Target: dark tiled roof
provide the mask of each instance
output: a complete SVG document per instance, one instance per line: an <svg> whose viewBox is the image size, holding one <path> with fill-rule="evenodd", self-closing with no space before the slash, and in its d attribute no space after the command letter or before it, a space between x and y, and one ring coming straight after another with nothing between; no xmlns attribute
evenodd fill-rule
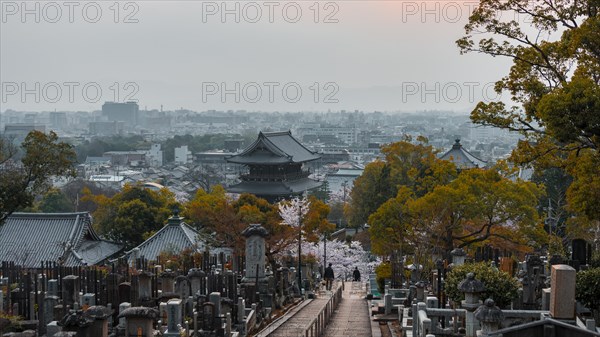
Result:
<svg viewBox="0 0 600 337"><path fill-rule="evenodd" d="M227 159L228 162L242 164L274 164L297 163L312 161L321 158L318 154L308 149L292 136L289 130L284 132L273 132L267 133L260 132L257 140L240 153Z"/></svg>
<svg viewBox="0 0 600 337"><path fill-rule="evenodd" d="M293 193L298 193L316 188L322 185L322 182L316 181L309 178L303 178L297 180L282 182L257 182L243 181L238 184L230 186L227 190L231 193L251 193L257 195L264 195L287 196Z"/></svg>
<svg viewBox="0 0 600 337"><path fill-rule="evenodd" d="M155 260L158 255L164 250L179 252L184 249L188 248L192 248L200 251L204 251L205 247L204 243L198 240L198 232L186 224L181 217L171 217L166 225L153 235L134 249L139 249L139 253L138 257L144 257L149 260ZM126 253L126 257L131 257L133 250Z"/></svg>
<svg viewBox="0 0 600 337"><path fill-rule="evenodd" d="M455 143L452 148L439 158L443 160L447 160L452 162L459 168L465 169L468 168L484 168L488 163L480 159L473 155L463 148L458 138Z"/></svg>
<svg viewBox="0 0 600 337"><path fill-rule="evenodd" d="M42 261L64 261L65 266L91 265L99 262L118 252L123 247L118 244L102 240L95 232L91 226L91 216L86 212L78 213L13 213L0 228L0 260L13 261L17 264L27 267L39 267Z"/></svg>

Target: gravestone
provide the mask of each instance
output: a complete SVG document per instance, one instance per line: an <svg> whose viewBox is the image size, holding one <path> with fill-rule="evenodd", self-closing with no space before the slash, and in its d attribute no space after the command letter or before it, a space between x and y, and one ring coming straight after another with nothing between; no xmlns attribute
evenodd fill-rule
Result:
<svg viewBox="0 0 600 337"><path fill-rule="evenodd" d="M265 278L265 238L268 234L267 230L259 224L252 224L241 233L246 237L246 266L245 281L253 281L258 277L259 280Z"/></svg>
<svg viewBox="0 0 600 337"><path fill-rule="evenodd" d="M206 331L211 331L215 329L215 306L212 302L207 302L203 304L202 309L202 329Z"/></svg>
<svg viewBox="0 0 600 337"><path fill-rule="evenodd" d="M191 289L192 293L194 296L199 294L206 295L206 274L202 270L197 268L189 269L188 275L189 281L190 279Z"/></svg>
<svg viewBox="0 0 600 337"><path fill-rule="evenodd" d="M180 275L174 280L176 281L175 286L175 292L179 298L183 300L185 302L190 295L191 291L191 287L188 278L182 275Z"/></svg>
<svg viewBox="0 0 600 337"><path fill-rule="evenodd" d="M573 319L575 316L575 288L576 270L568 265L552 265L551 277L552 281L551 285L550 304L550 315L556 319Z"/></svg>
<svg viewBox="0 0 600 337"><path fill-rule="evenodd" d="M170 270L171 269L167 269L162 273L160 274L161 282L161 288L163 295L166 294L174 293L174 283L175 273Z"/></svg>
<svg viewBox="0 0 600 337"><path fill-rule="evenodd" d="M103 306L90 306L84 313L85 318L93 319L92 324L81 331L83 336L90 337L103 337L108 336L108 319L111 314L110 310Z"/></svg>
<svg viewBox="0 0 600 337"><path fill-rule="evenodd" d="M585 240L581 239L576 239L572 241L572 259L574 263L578 266L585 265L587 264L587 243ZM574 269L578 270L578 268ZM576 263L574 262L577 261Z"/></svg>
<svg viewBox="0 0 600 337"><path fill-rule="evenodd" d="M82 309L85 310L92 306L95 306L95 294L91 293L86 293L82 298Z"/></svg>
<svg viewBox="0 0 600 337"><path fill-rule="evenodd" d="M153 322L159 318L158 312L156 309L144 307L131 307L119 314L119 318L125 318L127 323L126 332L128 336L145 337L154 337Z"/></svg>
<svg viewBox="0 0 600 337"><path fill-rule="evenodd" d="M130 282L124 282L118 285L119 302L126 302L130 303L132 302L131 291L131 286Z"/></svg>
<svg viewBox="0 0 600 337"><path fill-rule="evenodd" d="M130 308L131 308L131 304L128 302L124 302L119 305L119 321L118 328L124 330L126 327L126 320L124 316L121 316L122 313L126 310Z"/></svg>
<svg viewBox="0 0 600 337"><path fill-rule="evenodd" d="M50 279L47 283L47 295L50 296L58 296L58 280L54 279Z"/></svg>
<svg viewBox="0 0 600 337"><path fill-rule="evenodd" d="M545 278L543 274L544 268L543 263L539 256L535 255L528 255L526 262L526 271L522 281L523 287L523 301L526 308L531 309L537 309L538 302L541 302L541 292L544 286Z"/></svg>
<svg viewBox="0 0 600 337"><path fill-rule="evenodd" d="M180 325L182 321L182 299L171 299L167 304L167 310L168 318L167 331L164 336L167 337L180 337L179 329L178 325Z"/></svg>
<svg viewBox="0 0 600 337"><path fill-rule="evenodd" d="M217 292L214 292L209 295L209 300L212 304L213 303L215 310L215 316L220 316L221 314L221 294Z"/></svg>
<svg viewBox="0 0 600 337"><path fill-rule="evenodd" d="M163 325L167 325L168 323L168 315L167 304L166 302L162 302L160 303L159 304L159 315Z"/></svg>
<svg viewBox="0 0 600 337"><path fill-rule="evenodd" d="M68 306L73 307L74 303L78 302L79 296L79 277L74 275L67 275L62 280L62 295L63 304Z"/></svg>
<svg viewBox="0 0 600 337"><path fill-rule="evenodd" d="M244 323L245 319L244 317L245 315L245 300L241 297L238 298L238 302L237 311L238 309L237 318L237 323Z"/></svg>
<svg viewBox="0 0 600 337"><path fill-rule="evenodd" d="M152 278L153 274L149 272L143 271L138 275L138 300L142 303L151 299L152 297Z"/></svg>
<svg viewBox="0 0 600 337"><path fill-rule="evenodd" d="M57 321L61 319L63 317L59 317L55 316L55 308L58 304L59 299L58 296L46 296L44 299L43 313L44 319L44 324L48 324L53 321Z"/></svg>

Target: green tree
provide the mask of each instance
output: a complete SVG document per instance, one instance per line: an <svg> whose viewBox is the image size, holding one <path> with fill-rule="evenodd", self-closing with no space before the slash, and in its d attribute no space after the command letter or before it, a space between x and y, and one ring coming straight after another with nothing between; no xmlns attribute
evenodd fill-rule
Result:
<svg viewBox="0 0 600 337"><path fill-rule="evenodd" d="M70 212L74 211L74 206L64 193L60 189L52 188L45 193L40 201L37 205L39 211L47 213L55 213Z"/></svg>
<svg viewBox="0 0 600 337"><path fill-rule="evenodd" d="M461 281L466 279L468 273L474 273L475 278L483 283L486 289L484 293L479 296L484 300L488 298L492 298L500 308L508 306L517 297L518 293L519 285L517 281L507 273L498 270L489 266L482 262L480 263L467 263L460 266L455 266L448 274L444 285L446 295L456 304L460 303L464 298L464 294L460 291L458 287Z"/></svg>
<svg viewBox="0 0 600 337"><path fill-rule="evenodd" d="M396 197L390 199L378 208L377 211L369 216L369 230L373 253L386 256L391 254L396 251L407 251L412 233L412 226L409 212L407 207L407 203L413 196L412 191L406 187L401 187Z"/></svg>
<svg viewBox="0 0 600 337"><path fill-rule="evenodd" d="M451 162L438 159L436 153L432 147L422 142L417 144L402 141L384 146L381 150L386 159L377 161L367 165L362 175L355 180L350 196L351 200L347 209L347 215L350 226L357 227L366 223L370 215L376 211L383 203L396 196L400 187L405 186L413 191L416 196L422 196L439 184L446 184L456 176L456 168Z"/></svg>
<svg viewBox="0 0 600 337"><path fill-rule="evenodd" d="M58 136L53 132L45 133L37 131L31 131L21 145L22 155L20 163L17 159L19 153L10 140L0 137L0 224L16 210L32 206L35 198L49 189L51 185L51 176L75 176L74 164L75 160L75 153L69 144L58 141Z"/></svg>
<svg viewBox="0 0 600 337"><path fill-rule="evenodd" d="M456 42L462 53L475 52L510 58L513 62L508 74L497 82L495 88L498 93L508 92L515 103L511 105L498 101L478 103L471 115L472 121L483 125L490 125L521 133L524 138L513 152L511 158L516 164L531 165L538 169L553 167L565 169L573 178L573 183L569 188L567 195L568 207L578 216L568 228L577 231L570 236L589 236L593 234L600 239L600 214L597 210L600 199L600 186L595 178L599 177L600 137L600 50L600 3L596 0L570 1L566 0L535 2L524 0L487 0L481 2L472 14L465 28L466 35ZM519 20L505 21L507 12Z"/></svg>
<svg viewBox="0 0 600 337"><path fill-rule="evenodd" d="M537 212L538 198L543 192L535 183L521 181L513 181L503 176L495 169L469 169L461 172L457 179L446 185L437 186L432 191L420 198L409 201L408 208L413 220L414 229L421 233L422 242L426 242L428 237L431 245L443 247L447 255L455 247L466 247L483 243L489 243L518 250L527 250L532 246L539 246L547 240Z"/></svg>
<svg viewBox="0 0 600 337"><path fill-rule="evenodd" d="M582 302L585 306L593 311L596 318L600 318L600 267L598 268L594 268L578 272L576 276L576 296L577 300Z"/></svg>
<svg viewBox="0 0 600 337"><path fill-rule="evenodd" d="M162 228L174 209L179 207L172 193L165 188L159 191L154 191L140 185L126 184L122 191L109 198L104 195L85 195L83 200L91 200L97 204L97 208L93 215L95 220L94 224L100 233L110 239L124 244L126 249L133 248L141 243L154 232Z"/></svg>

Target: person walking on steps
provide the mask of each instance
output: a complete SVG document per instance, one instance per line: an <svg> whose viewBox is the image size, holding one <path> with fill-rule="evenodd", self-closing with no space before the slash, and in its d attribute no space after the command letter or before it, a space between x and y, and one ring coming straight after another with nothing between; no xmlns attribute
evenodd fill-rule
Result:
<svg viewBox="0 0 600 337"><path fill-rule="evenodd" d="M330 262L328 266L325 270L324 277L324 278L326 282L326 288L327 290L331 290L334 277L334 272L332 268L332 264Z"/></svg>
<svg viewBox="0 0 600 337"><path fill-rule="evenodd" d="M359 282L361 281L361 277L360 272L358 269L358 267L355 267L355 270L353 272L353 281L355 282Z"/></svg>

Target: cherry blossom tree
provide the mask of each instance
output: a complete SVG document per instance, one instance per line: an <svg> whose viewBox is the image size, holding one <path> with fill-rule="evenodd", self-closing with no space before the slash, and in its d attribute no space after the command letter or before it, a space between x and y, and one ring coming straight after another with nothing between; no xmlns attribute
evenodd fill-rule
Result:
<svg viewBox="0 0 600 337"><path fill-rule="evenodd" d="M279 214L283 220L283 223L296 228L299 226L299 220L305 217L309 210L310 203L306 196L301 199L297 197L290 200L285 200L279 203Z"/></svg>
<svg viewBox="0 0 600 337"><path fill-rule="evenodd" d="M373 273L374 267L381 262L372 258L368 251L364 250L360 242L354 241L348 243L337 240L326 241L327 249L327 264L331 263L336 278L342 278L347 280L351 279L354 268L358 267L363 281L365 281L370 273ZM302 250L303 256L312 256L316 261L316 263L322 266L324 254L324 240L317 243L302 242ZM297 246L293 248L290 252L293 256L297 255Z"/></svg>

